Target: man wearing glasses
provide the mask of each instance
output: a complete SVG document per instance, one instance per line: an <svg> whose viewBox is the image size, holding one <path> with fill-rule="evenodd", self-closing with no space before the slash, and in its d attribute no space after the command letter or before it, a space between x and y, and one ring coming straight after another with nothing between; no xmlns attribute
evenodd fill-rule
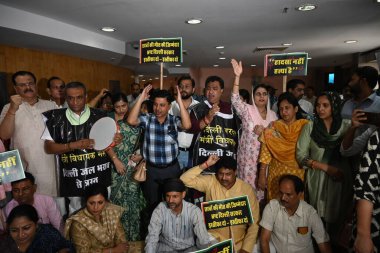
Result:
<svg viewBox="0 0 380 253"><path fill-rule="evenodd" d="M54 162L54 156L46 154L44 150L44 141L40 139L45 127L42 115L43 112L56 108L53 102L45 100L39 98L37 91L36 78L33 73L26 71L18 71L11 77L17 94L10 97L10 103L4 106L0 116L0 138L4 140L11 139L11 149L18 149L25 169L30 172L36 177L39 187L38 192L47 195L55 197L57 194L55 165Z"/></svg>
<svg viewBox="0 0 380 253"><path fill-rule="evenodd" d="M58 77L54 76L47 81L47 88L46 90L50 97L50 101L54 102L56 106L56 108L67 108L67 104L65 101L65 84L63 80Z"/></svg>

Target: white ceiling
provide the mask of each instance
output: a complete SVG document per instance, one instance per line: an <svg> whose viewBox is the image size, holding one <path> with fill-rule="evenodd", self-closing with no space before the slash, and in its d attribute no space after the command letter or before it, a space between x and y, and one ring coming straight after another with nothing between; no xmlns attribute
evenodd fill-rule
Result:
<svg viewBox="0 0 380 253"><path fill-rule="evenodd" d="M282 43L289 42L294 44L283 52L308 52L310 56L309 66L335 66L349 62L355 54L380 48L380 4L373 0L299 0L0 0L0 43L5 44L51 51L97 60L131 68L138 73L152 72L152 65L138 65L138 51L132 47L141 39L160 37L183 37L183 47L187 52L181 69L186 72L187 68L200 67L211 67L215 64L229 68L229 58L243 59L245 65L254 64L262 66L265 53L270 52L252 53L257 46L281 46ZM305 2L316 4L318 9L308 12L299 12L294 9ZM199 25L185 25L185 20L193 17L202 18L204 22ZM117 29L115 33L105 33L99 29L104 26L111 26ZM175 65L165 65L168 72L175 72ZM359 40L354 44L345 44L344 40ZM216 45L225 45L225 50L215 50ZM225 60L218 60L220 51L224 52Z"/></svg>

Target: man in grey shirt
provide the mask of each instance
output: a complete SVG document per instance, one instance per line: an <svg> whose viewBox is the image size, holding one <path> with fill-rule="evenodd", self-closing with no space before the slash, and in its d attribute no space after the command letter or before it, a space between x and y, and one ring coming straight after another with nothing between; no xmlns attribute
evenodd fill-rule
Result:
<svg viewBox="0 0 380 253"><path fill-rule="evenodd" d="M181 180L177 179L167 179L164 184L164 188L165 202L161 202L155 209L152 215L148 229L149 231L146 241L145 253L168 252L190 252L205 248L210 245L210 237L206 229L202 214L198 207L184 200L186 194L185 190L185 186Z"/></svg>

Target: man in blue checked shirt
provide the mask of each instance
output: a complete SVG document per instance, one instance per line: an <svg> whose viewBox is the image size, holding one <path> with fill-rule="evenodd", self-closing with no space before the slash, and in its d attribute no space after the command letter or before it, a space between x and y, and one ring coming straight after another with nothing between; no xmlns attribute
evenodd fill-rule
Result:
<svg viewBox="0 0 380 253"><path fill-rule="evenodd" d="M152 89L152 85L148 85L143 91L129 114L127 121L131 126L142 126L145 130L142 152L144 158L147 164L147 172L146 181L143 185L143 190L149 205L151 213L162 199L162 190L159 183L169 178L178 178L181 172L177 157L179 153L178 142L178 130L188 130L191 126L190 116L188 112L185 108L181 96L177 96L177 101L180 107L180 117L174 116L168 113L171 107L171 103L173 99L170 93L166 90L152 90L153 114L139 115L141 104L150 97L149 93Z"/></svg>

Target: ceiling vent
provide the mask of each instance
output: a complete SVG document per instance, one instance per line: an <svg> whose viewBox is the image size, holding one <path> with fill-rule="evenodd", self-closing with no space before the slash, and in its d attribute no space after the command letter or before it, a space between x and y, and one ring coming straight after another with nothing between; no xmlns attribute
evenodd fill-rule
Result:
<svg viewBox="0 0 380 253"><path fill-rule="evenodd" d="M280 52L285 50L289 47L287 46L259 46L261 47L256 47L253 51L253 53L260 52Z"/></svg>

